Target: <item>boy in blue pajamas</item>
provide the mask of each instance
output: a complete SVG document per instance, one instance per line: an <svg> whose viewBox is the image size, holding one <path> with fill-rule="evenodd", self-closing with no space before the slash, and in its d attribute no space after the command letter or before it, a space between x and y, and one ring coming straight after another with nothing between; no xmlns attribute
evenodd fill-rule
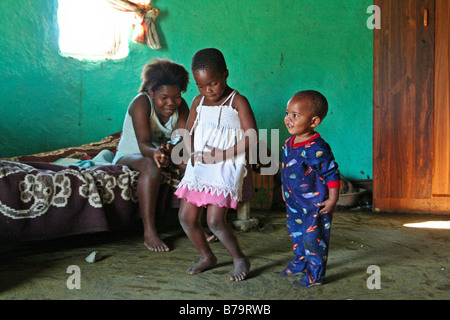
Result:
<svg viewBox="0 0 450 320"><path fill-rule="evenodd" d="M297 274L303 274L300 278L294 281L294 285L305 287L322 284L324 279L327 260L331 223L333 212L339 197L340 177L337 164L329 146L315 130L328 113L328 104L326 98L317 91L308 90L296 93L288 102L286 111L285 124L291 136L287 139L283 147L282 168L282 191L287 211L287 229L292 242L295 258L281 273L282 277Z"/></svg>

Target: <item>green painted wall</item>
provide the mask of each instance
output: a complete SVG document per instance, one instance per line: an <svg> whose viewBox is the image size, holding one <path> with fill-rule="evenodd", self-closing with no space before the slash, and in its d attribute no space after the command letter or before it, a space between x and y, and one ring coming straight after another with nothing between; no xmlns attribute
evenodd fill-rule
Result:
<svg viewBox="0 0 450 320"><path fill-rule="evenodd" d="M280 145L288 136L283 120L287 100L296 92L303 89L317 89L329 99L330 113L318 130L332 147L343 174L348 177L362 179L372 175L372 88L373 32L366 27L367 8L373 2L365 0L282 0L278 1L258 0L210 1L198 0L155 0L151 3L162 11L156 24L163 48L154 52L146 46L130 43L130 55L122 60L95 62L80 61L61 57L58 52L57 0L5 0L0 3L0 83L0 157L34 153L96 141L107 135L121 130L124 114L129 102L135 95L140 83L139 77L142 66L153 57L168 57L190 68L190 59L197 50L207 47L218 47L224 54L230 70L229 84L247 96L255 112L259 128L280 129ZM198 91L192 82L185 97L189 103Z"/></svg>

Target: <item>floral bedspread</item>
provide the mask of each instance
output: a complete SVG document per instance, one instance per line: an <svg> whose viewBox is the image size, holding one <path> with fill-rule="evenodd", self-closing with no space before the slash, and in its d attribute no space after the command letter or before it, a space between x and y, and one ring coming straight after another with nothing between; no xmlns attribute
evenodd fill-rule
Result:
<svg viewBox="0 0 450 320"><path fill-rule="evenodd" d="M0 161L0 242L37 240L53 238L89 232L110 231L117 229L139 218L136 188L139 173L121 165L109 165L87 168L72 166L67 167L43 162L24 162Z"/></svg>

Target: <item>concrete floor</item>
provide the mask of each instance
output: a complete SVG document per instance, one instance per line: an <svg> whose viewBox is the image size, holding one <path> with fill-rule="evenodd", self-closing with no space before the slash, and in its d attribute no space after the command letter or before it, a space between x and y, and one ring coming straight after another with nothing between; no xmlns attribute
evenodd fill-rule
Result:
<svg viewBox="0 0 450 320"><path fill-rule="evenodd" d="M241 283L228 281L232 266L231 258L219 242L210 244L220 261L216 267L203 273L192 276L185 273L186 268L197 260L198 255L177 223L175 211L167 213L168 222L160 226L162 236L174 250L166 253L153 253L144 248L140 222L122 232L82 235L68 238L29 243L0 244L0 300L35 299L90 299L207 300L344 300L349 299L382 300L450 299L450 282L448 278L450 230L405 228L402 224L432 220L450 220L450 216L395 214L349 211L337 211L333 223L326 283L319 287L301 288L291 285L293 277L280 277L279 273L292 258L291 244L286 234L284 210L272 212L252 212L253 217L257 217L260 223L260 229L238 234L243 251L251 259L252 270L249 278ZM67 283L72 274L67 272L68 267L73 265L80 267L80 289L68 289ZM380 289L369 289L367 283L374 283L375 273L368 271L369 266L378 266ZM94 250L99 250L105 258L95 263L86 263L85 258ZM236 213L229 213L230 222Z"/></svg>

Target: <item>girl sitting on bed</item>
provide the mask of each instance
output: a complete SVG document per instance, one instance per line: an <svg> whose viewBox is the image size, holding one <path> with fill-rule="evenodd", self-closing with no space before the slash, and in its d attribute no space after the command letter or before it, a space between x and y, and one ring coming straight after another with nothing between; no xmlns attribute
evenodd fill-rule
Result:
<svg viewBox="0 0 450 320"><path fill-rule="evenodd" d="M157 59L145 65L142 72L142 82L138 94L131 102L126 113L121 137L113 163L126 165L132 169L140 172L137 189L140 209L144 230L144 244L150 251L169 251L169 247L160 239L155 226L155 213L161 184L167 184L175 186L180 182L182 165L176 165L170 161L171 144L178 142L170 140L174 130L185 127L189 113L189 109L181 94L186 91L189 79L188 73L184 67L167 59Z"/></svg>

